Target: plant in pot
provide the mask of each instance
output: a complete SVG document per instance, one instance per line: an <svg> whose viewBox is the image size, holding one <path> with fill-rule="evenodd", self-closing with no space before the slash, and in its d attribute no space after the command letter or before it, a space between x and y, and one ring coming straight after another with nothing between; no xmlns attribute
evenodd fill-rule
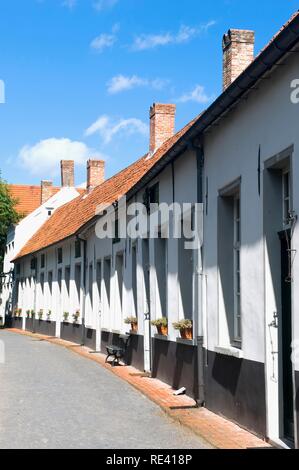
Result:
<svg viewBox="0 0 299 470"><path fill-rule="evenodd" d="M43 316L43 309L40 309L38 313L38 316L39 320L42 320Z"/></svg>
<svg viewBox="0 0 299 470"><path fill-rule="evenodd" d="M192 320L187 319L183 319L179 321L174 323L173 324L174 329L179 330L182 339L189 339L189 340L193 339L193 327Z"/></svg>
<svg viewBox="0 0 299 470"><path fill-rule="evenodd" d="M31 311L29 310L26 311L27 318L30 318Z"/></svg>
<svg viewBox="0 0 299 470"><path fill-rule="evenodd" d="M50 321L52 312L51 311L50 309L47 314L47 321Z"/></svg>
<svg viewBox="0 0 299 470"><path fill-rule="evenodd" d="M68 321L69 316L69 312L64 312L63 315L63 321L66 322Z"/></svg>
<svg viewBox="0 0 299 470"><path fill-rule="evenodd" d="M31 310L30 314L32 319L36 318L35 317L35 311L33 310Z"/></svg>
<svg viewBox="0 0 299 470"><path fill-rule="evenodd" d="M131 317L127 317L124 321L126 325L127 324L131 325L131 331L133 332L137 332L138 330L138 321L136 317L130 316Z"/></svg>
<svg viewBox="0 0 299 470"><path fill-rule="evenodd" d="M154 326L156 326L158 334L163 336L167 336L168 334L168 321L166 317L165 317L154 320L152 320L151 323Z"/></svg>
<svg viewBox="0 0 299 470"><path fill-rule="evenodd" d="M20 318L22 315L22 310L20 307L17 312L17 316Z"/></svg>
<svg viewBox="0 0 299 470"><path fill-rule="evenodd" d="M14 317L18 317L18 308L17 307L15 308L13 313Z"/></svg>
<svg viewBox="0 0 299 470"><path fill-rule="evenodd" d="M76 323L77 323L80 317L80 312L78 309L73 315L73 322Z"/></svg>

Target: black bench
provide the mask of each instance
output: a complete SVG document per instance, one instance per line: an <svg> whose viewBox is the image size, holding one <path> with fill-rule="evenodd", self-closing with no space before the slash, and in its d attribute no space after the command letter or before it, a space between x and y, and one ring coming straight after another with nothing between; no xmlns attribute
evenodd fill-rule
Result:
<svg viewBox="0 0 299 470"><path fill-rule="evenodd" d="M105 362L107 363L109 358L113 356L113 360L111 363L113 367L117 364L119 365L119 361L124 358L128 345L131 336L130 334L126 334L124 335L120 335L119 337L118 344L111 344L106 347L107 352L107 356Z"/></svg>

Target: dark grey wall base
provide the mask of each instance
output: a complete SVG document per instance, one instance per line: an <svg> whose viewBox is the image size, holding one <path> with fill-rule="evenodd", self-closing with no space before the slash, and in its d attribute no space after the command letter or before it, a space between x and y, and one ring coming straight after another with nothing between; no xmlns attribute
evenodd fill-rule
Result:
<svg viewBox="0 0 299 470"><path fill-rule="evenodd" d="M22 329L22 320L24 319L17 317L13 317L11 318L10 327L20 329Z"/></svg>
<svg viewBox="0 0 299 470"><path fill-rule="evenodd" d="M205 351L207 355L207 365L205 368L205 385L206 407L212 411L222 415L227 418L232 420L251 431L263 437L266 437L266 407L265 384L265 375L264 364L248 360L240 359Z"/></svg>
<svg viewBox="0 0 299 470"><path fill-rule="evenodd" d="M130 338L130 343L129 343L125 359L126 364L131 365L136 368L142 371L144 370L144 349L143 336L137 334L133 334ZM106 354L106 349L107 345L112 344L118 344L119 338L119 334L114 333L110 332L102 331L101 336L101 352Z"/></svg>
<svg viewBox="0 0 299 470"><path fill-rule="evenodd" d="M79 344L83 343L82 342L82 325L80 324L68 323L63 323L65 322L61 323L61 331L60 335L61 339Z"/></svg>
<svg viewBox="0 0 299 470"><path fill-rule="evenodd" d="M153 350L152 372L153 376L171 385L175 390L185 386L187 394L195 398L198 398L198 379L197 356L197 346L190 344L183 344L171 341L161 340L157 338L152 338Z"/></svg>
<svg viewBox="0 0 299 470"><path fill-rule="evenodd" d="M298 436L296 445L296 449L299 449L299 371L295 371L295 404L297 420L297 436Z"/></svg>
<svg viewBox="0 0 299 470"><path fill-rule="evenodd" d="M87 328L85 329L84 338L84 345L94 350L96 349L96 330L95 330Z"/></svg>
<svg viewBox="0 0 299 470"><path fill-rule="evenodd" d="M55 336L56 330L56 323L54 322L43 320L36 319L35 322L34 326L35 332L41 334L49 336Z"/></svg>
<svg viewBox="0 0 299 470"><path fill-rule="evenodd" d="M26 318L25 321L25 327L26 331L28 331L32 332L33 330L33 321L35 321L31 318Z"/></svg>

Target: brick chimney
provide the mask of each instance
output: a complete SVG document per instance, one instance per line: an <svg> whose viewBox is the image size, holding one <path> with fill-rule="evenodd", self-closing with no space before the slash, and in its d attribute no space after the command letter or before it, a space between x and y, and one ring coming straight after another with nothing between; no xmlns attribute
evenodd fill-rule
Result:
<svg viewBox="0 0 299 470"><path fill-rule="evenodd" d="M101 160L95 160L89 159L87 162L87 188L88 192L89 192L99 185L104 182L105 178L104 174L105 172L105 161Z"/></svg>
<svg viewBox="0 0 299 470"><path fill-rule="evenodd" d="M176 105L172 104L166 104L154 103L150 110L150 152L152 153L158 149L164 142L174 135L175 129L175 121Z"/></svg>
<svg viewBox="0 0 299 470"><path fill-rule="evenodd" d="M53 194L53 183L52 181L42 180L41 183L41 205L43 204L51 198Z"/></svg>
<svg viewBox="0 0 299 470"><path fill-rule="evenodd" d="M234 29L230 29L223 37L223 41L222 45L223 49L223 90L225 90L247 67L254 59L254 49L255 35L254 31Z"/></svg>
<svg viewBox="0 0 299 470"><path fill-rule="evenodd" d="M61 163L61 186L64 187L74 187L74 161L68 160L62 160Z"/></svg>

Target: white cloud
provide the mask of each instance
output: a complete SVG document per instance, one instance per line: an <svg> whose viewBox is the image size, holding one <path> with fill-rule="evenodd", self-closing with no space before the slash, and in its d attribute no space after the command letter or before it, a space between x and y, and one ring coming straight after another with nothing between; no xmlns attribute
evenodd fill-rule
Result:
<svg viewBox="0 0 299 470"><path fill-rule="evenodd" d="M123 119L116 121L111 120L108 115L101 115L85 132L85 136L90 136L95 134L99 134L103 140L104 143L107 144L111 142L112 138L118 134L129 135L135 134L148 135L148 126L138 119L134 118L127 119Z"/></svg>
<svg viewBox="0 0 299 470"><path fill-rule="evenodd" d="M185 43L189 41L200 34L200 33L205 32L212 26L216 24L216 21L211 21L198 27L193 27L182 25L177 33L172 33L168 32L161 34L144 34L139 36L135 38L132 48L133 50L138 51L156 48L156 47L168 45L173 44L180 44Z"/></svg>
<svg viewBox="0 0 299 470"><path fill-rule="evenodd" d="M104 49L112 47L117 41L117 34L116 34L119 30L120 27L119 24L115 24L112 28L112 32L107 34L108 33L103 33L101 34L97 37L93 39L90 45L90 47L100 53L103 52Z"/></svg>
<svg viewBox="0 0 299 470"><path fill-rule="evenodd" d="M151 80L134 75L132 76L125 76L121 74L115 76L107 83L107 87L108 93L112 94L116 94L125 91L138 87L150 87L156 89L162 89L168 83L168 80L158 79Z"/></svg>
<svg viewBox="0 0 299 470"><path fill-rule="evenodd" d="M202 104L205 104L212 101L215 98L212 96L208 96L205 91L204 87L200 85L196 85L194 89L189 92L184 94L179 98L175 101L179 102L184 103L192 101Z"/></svg>
<svg viewBox="0 0 299 470"><path fill-rule="evenodd" d="M85 143L77 141L72 141L66 138L50 138L41 141L32 146L26 145L21 149L18 156L18 160L24 168L32 174L40 176L45 178L57 175L60 169L60 160L74 160L76 164L82 165L86 163L87 159L91 157L95 158L106 159L108 158L88 147Z"/></svg>
<svg viewBox="0 0 299 470"><path fill-rule="evenodd" d="M71 10L76 6L77 2L77 0L64 0L62 4L62 6L64 6L70 9Z"/></svg>
<svg viewBox="0 0 299 470"><path fill-rule="evenodd" d="M96 0L98 1L94 2L94 6L95 10L100 12L106 9L112 8L114 6L118 3L118 0Z"/></svg>

